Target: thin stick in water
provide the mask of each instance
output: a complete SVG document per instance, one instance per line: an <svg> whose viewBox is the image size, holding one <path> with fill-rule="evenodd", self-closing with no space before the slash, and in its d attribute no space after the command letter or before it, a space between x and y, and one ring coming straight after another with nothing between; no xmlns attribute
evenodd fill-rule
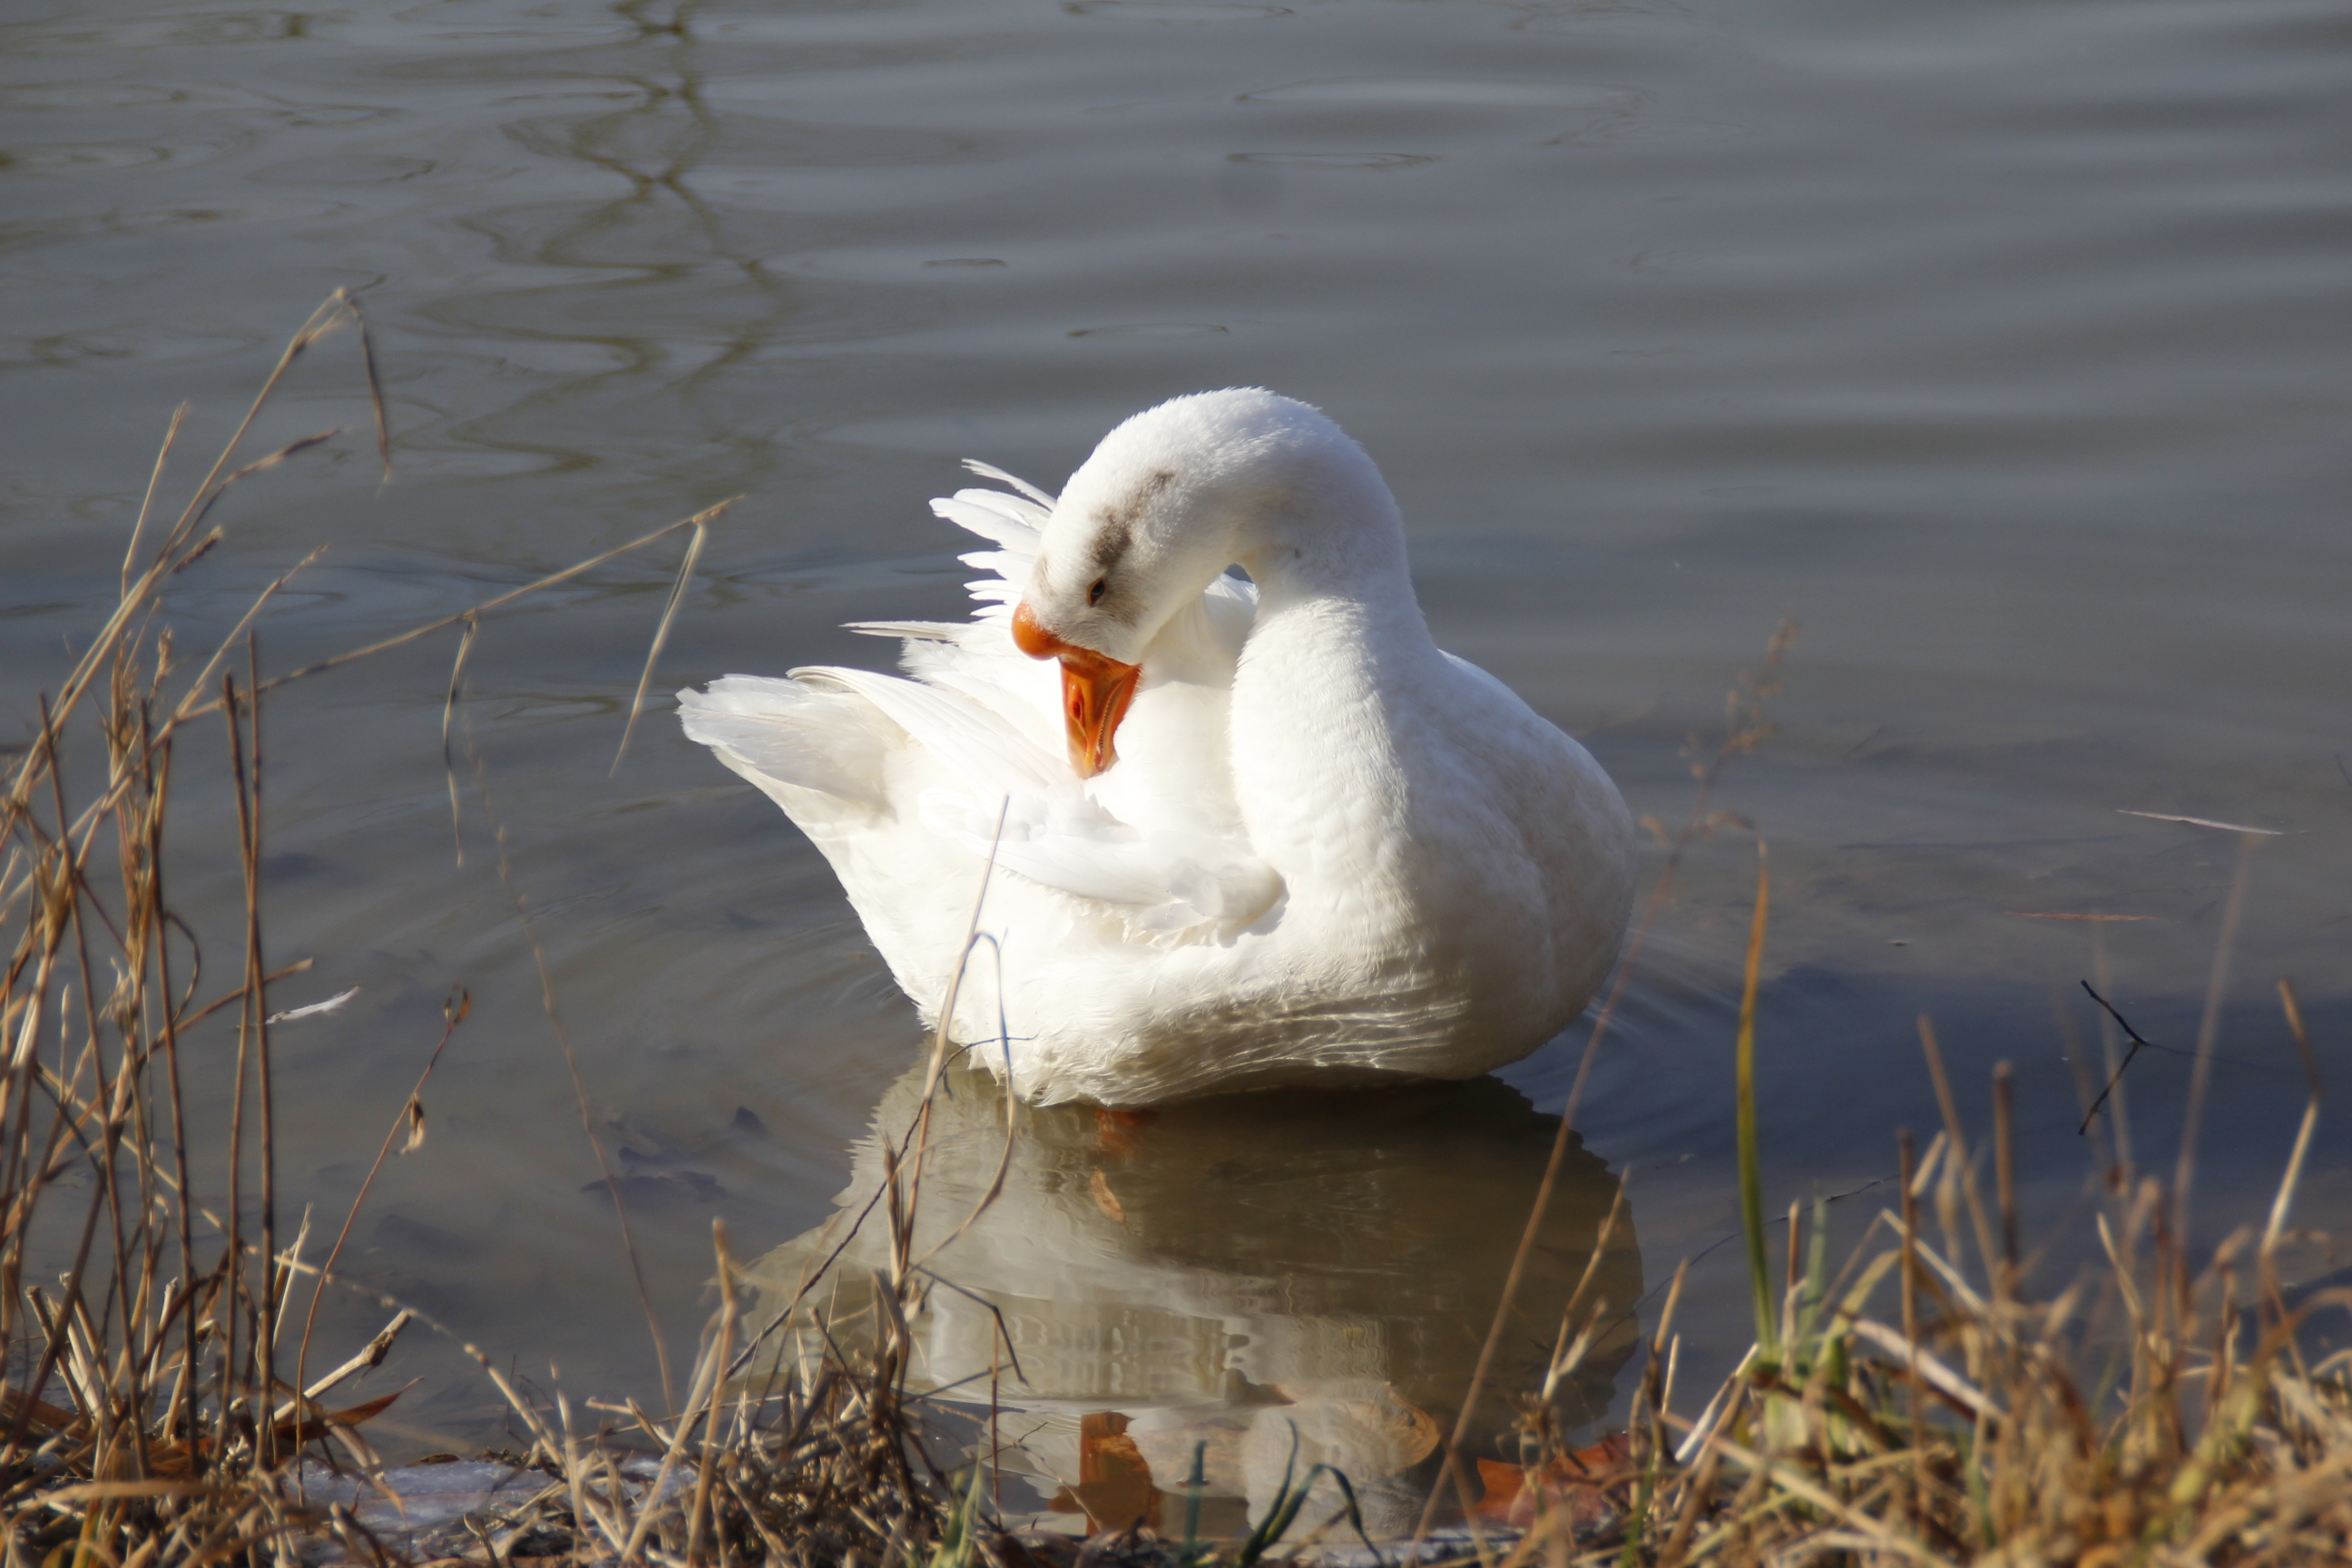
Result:
<svg viewBox="0 0 2352 1568"><path fill-rule="evenodd" d="M2086 981L2082 981L2082 987L2132 1042L2131 1051L2126 1053L2120 1062L2115 1062L2111 1038L2106 1038L2106 1055L2110 1068L2110 1077L2107 1085L2092 1103L2078 1129L2078 1136L2084 1134L2094 1120L2111 1096L2117 1097L2118 1111L2122 1109L2119 1094L2125 1074L2137 1054L2148 1044L2110 1002Z"/></svg>

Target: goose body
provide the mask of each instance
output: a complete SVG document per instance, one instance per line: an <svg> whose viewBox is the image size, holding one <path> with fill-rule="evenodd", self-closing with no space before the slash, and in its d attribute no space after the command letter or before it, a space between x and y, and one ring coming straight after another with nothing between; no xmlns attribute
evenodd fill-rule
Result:
<svg viewBox="0 0 2352 1568"><path fill-rule="evenodd" d="M969 622L868 624L856 628L904 639L907 678L825 667L772 679L732 675L679 697L686 732L774 799L826 856L895 978L931 1020L951 1004L950 1030L1027 1100L1129 1106L1244 1087L1475 1076L1526 1056L1580 1012L1614 962L1631 906L1630 823L1619 793L1594 759L1487 673L1435 647L1411 590L1400 511L1370 458L1318 410L1252 388L1182 397L1132 417L1108 436L1057 498L975 463L1011 489L967 489L933 510L995 546L962 558L982 572ZM979 951L956 980L975 905L999 952Z"/></svg>

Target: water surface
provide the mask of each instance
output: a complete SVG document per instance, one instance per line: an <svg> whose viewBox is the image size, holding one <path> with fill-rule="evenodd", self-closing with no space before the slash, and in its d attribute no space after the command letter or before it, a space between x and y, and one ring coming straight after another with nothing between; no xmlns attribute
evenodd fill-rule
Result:
<svg viewBox="0 0 2352 1568"><path fill-rule="evenodd" d="M2329 1065L2343 1066L2352 813L2344 526L2352 289L2343 89L2352 24L2319 0L2022 0L1893 11L1852 2L965 0L928 5L21 5L0 33L0 647L12 741L112 595L121 546L170 409L194 404L171 483L224 437L288 332L337 287L358 290L384 370L399 475L379 491L362 433L250 486L225 511L229 543L173 589L171 613L190 647L314 546L330 546L262 625L273 669L430 619L740 493L716 533L663 664L667 681L881 660L845 621L959 614L963 571L924 504L974 455L1056 484L1112 422L1168 395L1263 383L1320 404L1381 462L1404 507L1422 596L1447 645L1578 734L1671 834L1724 696L1783 616L1803 623L1774 718L1713 802L1769 837L1775 878L1762 1128L1771 1204L1856 1190L1857 1223L1883 1198L1895 1127L1938 1124L1913 1033L1940 1022L1965 1106L1998 1058L2018 1068L2029 1198L2053 1217L2073 1201L2077 1068L2095 1058L2102 988L2152 1041L2193 1044L2237 838L2125 809L2273 828L2251 863L2202 1153L2213 1225L2267 1191L2303 1084L2268 986L2300 978ZM267 825L272 955L316 966L273 995L279 1006L361 987L347 1010L279 1031L284 1171L336 1225L462 983L477 1006L427 1092L432 1132L384 1175L354 1233L357 1271L537 1384L609 1399L659 1390L631 1279L530 952L499 871L527 897L595 1129L625 1187L653 1307L675 1357L709 1310L709 1219L757 1257L825 1223L922 1043L813 848L657 712L608 771L675 552L614 564L488 624L459 709L488 800L452 828L439 723L455 633L289 691L270 708ZM1160 1155L1041 1123L1009 1214L1087 1225L1086 1247L975 1288L1048 1294L1120 1277L1192 1327L1133 1356L1125 1392L1073 1374L1032 1391L1070 1431L1244 1421L1250 1389L1434 1420L1586 1037L1582 1027L1405 1132L1356 1103L1184 1117ZM1579 1118L1576 1215L1629 1173L1645 1325L1663 1280L1735 1224L1727 1060L1755 853L1727 821L1693 852ZM499 1435L494 1394L451 1346L415 1336L383 1376L424 1376L387 1420L396 1447L470 1448ZM1218 1228L1216 1245L1155 1219L1216 1198L1219 1163L1374 1152L1371 1194L1330 1264L1337 1189L1310 1173ZM173 899L233 948L235 831L199 737L185 748ZM365 428L362 385L346 339L313 353L255 441ZM1730 1248L1708 1254L1685 1291L1684 1377L1702 1382L1738 1354L1745 1300ZM2127 1093L2140 1163L2168 1170L2186 1059L2157 1052ZM1271 1326L1357 1335L1358 1363L1246 1351ZM2320 1223L2352 1205L2340 1139L2308 1194ZM1052 1183L1098 1169L1128 1225ZM335 1299L335 1334L375 1326L368 1303Z"/></svg>

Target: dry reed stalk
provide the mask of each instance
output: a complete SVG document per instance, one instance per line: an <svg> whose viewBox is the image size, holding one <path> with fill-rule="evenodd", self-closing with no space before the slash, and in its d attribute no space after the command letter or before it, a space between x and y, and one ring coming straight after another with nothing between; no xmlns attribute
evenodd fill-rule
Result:
<svg viewBox="0 0 2352 1568"><path fill-rule="evenodd" d="M2252 857L2263 837L2273 836L2261 829L2239 831L2239 850L2209 979L2174 1178L2175 1228L2187 1235L2199 1138L2230 969L2250 878Z"/></svg>
<svg viewBox="0 0 2352 1568"><path fill-rule="evenodd" d="M1766 1335L1695 1420L1677 1416L1646 1377L1633 1402L1635 1450L1650 1423L1685 1435L1672 1454L1595 1479L1619 1501L1615 1518L1577 1535L1576 1563L1621 1564L1832 1561L1868 1563L2283 1564L2352 1559L2352 1351L2306 1364L2299 1333L2315 1312L2352 1310L2352 1290L2326 1290L2292 1304L2278 1286L2277 1261L2316 1120L2319 1086L2294 989L2282 984L2281 1003L2312 1079L2313 1094L2263 1224L2241 1229L2199 1261L2176 1221L2177 1197L2151 1179L2115 1196L2095 1219L2107 1266L2045 1300L2032 1299L2019 1262L2011 1107L1996 1079L1994 1145L2000 1231L1991 1226L1931 1026L1922 1043L1948 1123L1924 1159L1902 1135L1900 1211L1879 1216L1896 1239L1848 1268L1851 1288L1827 1284L1818 1219L1805 1267ZM1943 1250L1921 1236L1918 1198L1933 1184L1946 1215ZM1900 1285L1894 1323L1872 1317L1871 1300L1891 1273ZM1561 1534L1579 1499L1544 1495L1556 1512L1530 1529ZM2096 1375L2110 1351L2127 1363L2120 1385ZM2237 1280L2251 1259L2255 1288L2242 1298Z"/></svg>
<svg viewBox="0 0 2352 1568"><path fill-rule="evenodd" d="M308 966L268 967L261 894L267 766L259 699L284 684L427 636L440 621L285 675L264 678L252 627L317 551L268 584L188 674L159 617L164 588L224 542L219 507L231 489L331 437L328 431L245 460L238 449L296 361L333 331L357 329L380 454L389 476L389 433L372 338L357 300L338 290L297 331L232 435L176 514L159 501L187 414L176 411L152 465L119 572L118 598L40 709L37 737L0 785L0 1342L8 1349L0 1400L0 1548L6 1559L119 1568L287 1559L296 1531L325 1530L366 1544L354 1519L302 1505L295 1460L329 1439L376 1470L357 1425L389 1401L329 1411L319 1397L384 1357L408 1312L326 1376L304 1387L316 1294L287 1384L276 1372L294 1277L334 1278L341 1237L320 1268L303 1261L309 1219L282 1245L269 985ZM200 1005L205 954L197 921L172 905L163 879L174 749L184 728L217 711L226 730L243 907L233 911L239 974L233 990ZM190 1030L229 1006L238 1014L223 1171L198 1170L180 1058ZM703 541L714 508L461 612L470 636L484 614L686 528ZM198 1183L218 1182L230 1199L217 1215L198 1195ZM258 1187L258 1237L247 1234L248 1182ZM682 596L674 587L648 666Z"/></svg>
<svg viewBox="0 0 2352 1568"><path fill-rule="evenodd" d="M460 986L444 1005L445 1031L428 1056L415 1085L389 1128L377 1154L352 1201L314 1287L297 1353L294 1384L307 1400L318 1395L303 1380L308 1353L323 1293L359 1215L395 1140L404 1128L411 1133L406 1148L413 1151L422 1140L424 1124L421 1095L452 1037L471 1010L471 995ZM322 1387L331 1385L338 1371Z"/></svg>

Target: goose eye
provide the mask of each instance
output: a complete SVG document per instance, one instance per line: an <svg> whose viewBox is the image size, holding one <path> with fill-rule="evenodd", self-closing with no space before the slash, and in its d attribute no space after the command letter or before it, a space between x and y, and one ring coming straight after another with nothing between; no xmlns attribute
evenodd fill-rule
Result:
<svg viewBox="0 0 2352 1568"><path fill-rule="evenodd" d="M1087 592L1087 603L1090 607L1098 605L1107 591L1108 584L1108 577L1098 577L1090 585Z"/></svg>

